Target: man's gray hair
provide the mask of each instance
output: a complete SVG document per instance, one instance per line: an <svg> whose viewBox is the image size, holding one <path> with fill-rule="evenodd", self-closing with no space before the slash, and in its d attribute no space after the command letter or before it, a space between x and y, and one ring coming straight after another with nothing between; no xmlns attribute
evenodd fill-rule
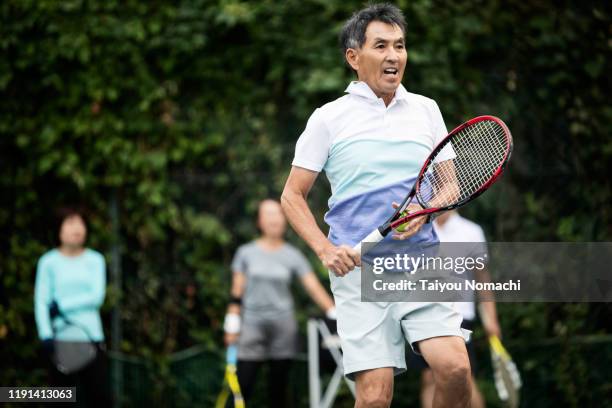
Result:
<svg viewBox="0 0 612 408"><path fill-rule="evenodd" d="M374 21L378 21L392 25L396 25L400 27L405 36L406 24L403 14L399 8L389 3L379 3L377 4L372 4L364 8L353 14L351 18L345 23L340 35L340 42L342 49L344 55L349 48L357 49L361 48L364 44L366 40L366 31L370 22Z"/></svg>

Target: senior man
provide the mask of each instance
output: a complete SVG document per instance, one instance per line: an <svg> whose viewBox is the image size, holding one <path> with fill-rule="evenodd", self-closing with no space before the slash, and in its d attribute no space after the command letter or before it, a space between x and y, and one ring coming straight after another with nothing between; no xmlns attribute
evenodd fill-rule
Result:
<svg viewBox="0 0 612 408"><path fill-rule="evenodd" d="M360 254L351 248L367 233L387 219L393 211L391 203L401 200L414 182L422 164L434 147L448 133L436 102L429 98L408 92L401 84L407 59L405 44L405 20L400 10L391 4L374 4L356 12L346 23L341 34L341 41L346 61L355 72L358 80L350 83L345 95L315 110L296 144L295 157L281 199L283 208L290 223L330 271L331 286L338 312L338 331L342 342L345 375L356 380L356 407L388 407L392 401L394 375L406 370L404 349L406 340L415 351L423 356L432 370L436 382L433 407L468 407L470 402L470 368L465 342L470 334L460 328L462 317L450 304L417 302L375 303L361 302L361 285ZM308 193L322 169L327 174L332 192L325 220L330 228L327 238L318 226L307 202ZM430 223L421 217L411 221L402 232L394 234L393 239L406 239L407 243L436 242L437 237ZM408 210L420 208L414 204Z"/></svg>

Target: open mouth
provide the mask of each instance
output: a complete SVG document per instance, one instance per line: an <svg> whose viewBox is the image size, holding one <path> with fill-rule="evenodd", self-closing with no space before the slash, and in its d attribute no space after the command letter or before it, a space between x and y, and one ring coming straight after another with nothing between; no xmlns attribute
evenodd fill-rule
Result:
<svg viewBox="0 0 612 408"><path fill-rule="evenodd" d="M387 76L396 76L398 73L398 69L396 68L387 68L383 70L383 73Z"/></svg>

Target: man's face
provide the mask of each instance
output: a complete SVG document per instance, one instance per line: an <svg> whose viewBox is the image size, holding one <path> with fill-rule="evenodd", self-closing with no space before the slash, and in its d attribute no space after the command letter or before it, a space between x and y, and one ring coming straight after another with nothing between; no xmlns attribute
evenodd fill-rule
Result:
<svg viewBox="0 0 612 408"><path fill-rule="evenodd" d="M392 98L402 79L407 59L403 32L399 26L373 20L366 29L366 41L360 49L355 50L351 49L347 50L346 58L350 65L357 71L359 80L367 83L377 96L386 99Z"/></svg>

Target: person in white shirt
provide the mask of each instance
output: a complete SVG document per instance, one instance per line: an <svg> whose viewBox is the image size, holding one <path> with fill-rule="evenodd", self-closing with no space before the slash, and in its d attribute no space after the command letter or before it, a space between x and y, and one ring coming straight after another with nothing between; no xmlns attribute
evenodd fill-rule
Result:
<svg viewBox="0 0 612 408"><path fill-rule="evenodd" d="M347 94L315 110L296 144L295 157L281 199L286 216L296 231L315 252L330 272L331 286L337 310L338 333L341 340L345 375L356 380L356 407L388 407L392 401L394 375L406 371L405 342L423 356L433 370L436 383L434 407L468 407L470 400L470 366L465 344L470 332L460 328L462 316L450 304L427 302L361 302L361 257L352 247L393 213L393 203L402 199L414 183L422 164L433 149L448 133L436 102L426 97L408 92L401 84L407 58L405 46L405 20L400 10L391 4L373 4L355 13L346 23L340 35L346 61L357 74L358 80L351 83L346 90ZM307 196L318 175L323 170L330 182L332 192L325 221L330 227L327 238L318 226L307 202ZM437 242L437 236L424 216L407 223L404 230L387 238L407 240L407 244ZM419 204L411 204L409 211L420 209Z"/></svg>
<svg viewBox="0 0 612 408"><path fill-rule="evenodd" d="M441 214L435 219L434 228L441 242L457 243L466 242L483 243L483 246L476 247L478 251L486 251L485 236L481 226L461 216L457 211L453 210ZM432 371L422 357L412 354L410 366L422 369L421 384L421 408L432 408L435 385ZM483 319L483 326L487 336L494 335L500 337L501 331L494 301L481 301L480 305L482 312L486 314L486 319ZM475 299L468 302L457 302L453 305L463 316L462 328L473 330L476 318ZM474 378L472 379L472 397L471 408L485 408L485 402ZM473 345L469 340L467 347L473 374L475 371L476 363ZM474 270L474 278L480 281L490 281L487 270ZM473 299L476 294L472 293Z"/></svg>

